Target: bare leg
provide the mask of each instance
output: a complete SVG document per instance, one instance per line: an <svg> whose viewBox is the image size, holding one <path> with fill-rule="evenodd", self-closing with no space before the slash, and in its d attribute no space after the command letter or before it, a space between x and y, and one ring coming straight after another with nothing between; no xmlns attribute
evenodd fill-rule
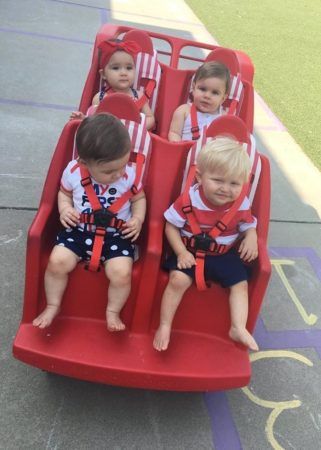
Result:
<svg viewBox="0 0 321 450"><path fill-rule="evenodd" d="M108 290L108 302L106 312L107 327L109 331L121 331L125 329L125 325L120 318L120 313L127 300L130 292L131 286L132 267L133 261L130 257L117 257L109 260L108 259L105 265L105 273L110 282Z"/></svg>
<svg viewBox="0 0 321 450"><path fill-rule="evenodd" d="M230 338L235 341L239 342L255 352L259 349L257 343L253 337L246 328L246 326L248 315L248 285L246 281L241 281L243 282L238 283L230 288L230 295L229 299L231 315L231 327L229 333Z"/></svg>
<svg viewBox="0 0 321 450"><path fill-rule="evenodd" d="M191 286L192 280L189 276L182 272L175 270L170 272L169 280L162 297L160 317L160 324L155 334L153 345L154 348L159 351L163 351L167 349L169 344L172 324L174 316L186 290Z"/></svg>
<svg viewBox="0 0 321 450"><path fill-rule="evenodd" d="M48 327L59 312L63 295L68 282L68 275L76 266L80 258L70 250L61 246L55 246L52 251L45 274L45 288L47 303L45 310L36 318L33 321L33 325L42 328Z"/></svg>

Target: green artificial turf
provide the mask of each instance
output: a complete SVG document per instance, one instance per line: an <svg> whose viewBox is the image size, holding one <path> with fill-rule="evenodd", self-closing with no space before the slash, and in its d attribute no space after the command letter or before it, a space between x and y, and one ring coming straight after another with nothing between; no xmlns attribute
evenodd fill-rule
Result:
<svg viewBox="0 0 321 450"><path fill-rule="evenodd" d="M255 67L254 86L256 90L263 98L270 108L286 127L292 136L317 167L321 170L321 0L185 0L220 45L244 51L250 56Z"/></svg>

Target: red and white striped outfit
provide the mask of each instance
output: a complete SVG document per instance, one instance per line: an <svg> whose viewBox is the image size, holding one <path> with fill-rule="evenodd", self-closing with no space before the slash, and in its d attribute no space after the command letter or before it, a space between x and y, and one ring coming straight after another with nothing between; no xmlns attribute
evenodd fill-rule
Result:
<svg viewBox="0 0 321 450"><path fill-rule="evenodd" d="M213 227L215 223L221 219L232 204L231 202L221 206L214 206L208 201L204 195L202 187L197 183L190 187L189 194L192 207L197 220L203 232L209 232ZM237 212L230 222L226 230L219 235L216 239L217 244L232 245L237 240L240 234L250 228L256 228L257 221L251 212L249 199L245 197ZM164 215L167 221L176 227L179 228L182 236L192 236L189 224L182 210L183 206L188 206L183 204L183 195L180 195L176 201L165 211Z"/></svg>

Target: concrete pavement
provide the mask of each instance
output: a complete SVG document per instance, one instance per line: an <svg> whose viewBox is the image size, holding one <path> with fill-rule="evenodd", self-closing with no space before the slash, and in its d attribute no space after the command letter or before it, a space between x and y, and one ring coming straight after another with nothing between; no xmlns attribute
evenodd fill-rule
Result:
<svg viewBox="0 0 321 450"><path fill-rule="evenodd" d="M269 249L273 265L273 274L255 333L261 349L253 358L253 376L249 387L232 391L199 394L158 392L119 388L92 384L44 373L14 360L11 354L12 341L21 318L26 233L39 202L43 181L57 140L70 112L78 105L91 58L91 52L96 32L103 23L112 22L214 44L213 38L183 1L158 0L118 1L2 0L0 4L0 22L2 63L0 70L1 141L0 206L1 309L2 325L0 331L1 352L0 435L0 449L199 449L234 450L296 449L313 450L320 448L321 432L321 297L320 293L321 273L321 176L261 98L257 96L255 106L255 132L260 150L270 157L272 173L272 205Z"/></svg>

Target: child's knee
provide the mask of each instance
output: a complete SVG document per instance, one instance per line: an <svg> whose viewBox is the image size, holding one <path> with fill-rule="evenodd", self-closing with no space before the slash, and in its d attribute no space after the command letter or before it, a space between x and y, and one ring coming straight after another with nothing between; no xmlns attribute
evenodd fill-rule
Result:
<svg viewBox="0 0 321 450"><path fill-rule="evenodd" d="M113 283L121 285L128 284L131 282L132 270L132 264L130 263L126 264L125 261L123 264L115 263L111 260L110 259L109 264L107 262L106 269L106 274L110 281L114 282Z"/></svg>
<svg viewBox="0 0 321 450"><path fill-rule="evenodd" d="M247 294L248 290L248 284L246 280L239 282L230 287L230 291L236 293L242 293Z"/></svg>
<svg viewBox="0 0 321 450"><path fill-rule="evenodd" d="M192 283L192 279L189 276L182 272L177 270L170 271L169 284L173 289L178 290L185 290L189 287L190 287Z"/></svg>
<svg viewBox="0 0 321 450"><path fill-rule="evenodd" d="M78 260L78 257L70 251L68 252L61 251L54 249L50 255L47 267L47 271L48 271L54 274L62 274L67 273L73 270L77 264Z"/></svg>

